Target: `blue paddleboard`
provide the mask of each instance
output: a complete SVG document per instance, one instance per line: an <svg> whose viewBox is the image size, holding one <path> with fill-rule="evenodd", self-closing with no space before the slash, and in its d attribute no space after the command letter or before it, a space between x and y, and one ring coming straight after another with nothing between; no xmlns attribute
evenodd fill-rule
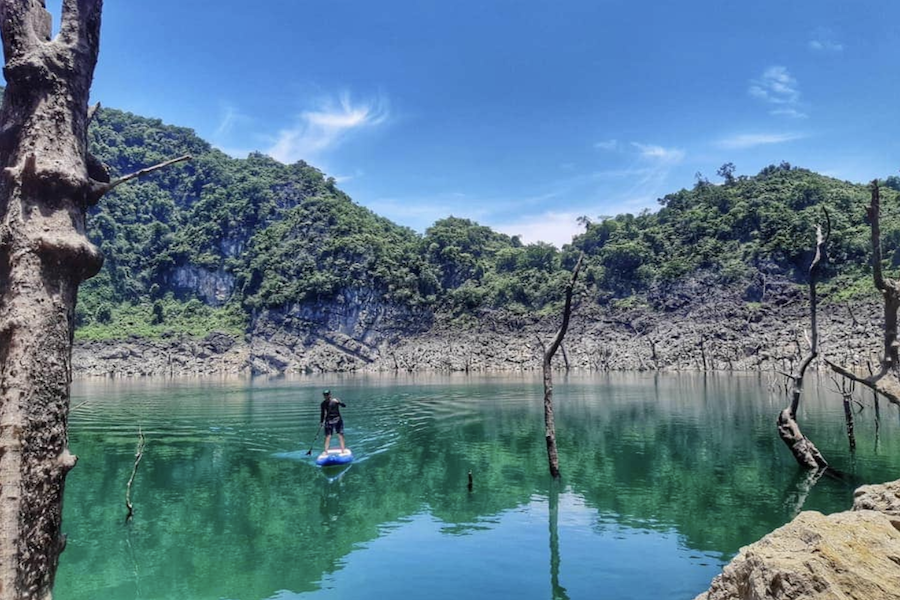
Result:
<svg viewBox="0 0 900 600"><path fill-rule="evenodd" d="M316 459L316 464L320 466L326 466L347 464L353 462L353 456L350 449L345 449L343 452L339 449L331 449L326 452L321 453Z"/></svg>

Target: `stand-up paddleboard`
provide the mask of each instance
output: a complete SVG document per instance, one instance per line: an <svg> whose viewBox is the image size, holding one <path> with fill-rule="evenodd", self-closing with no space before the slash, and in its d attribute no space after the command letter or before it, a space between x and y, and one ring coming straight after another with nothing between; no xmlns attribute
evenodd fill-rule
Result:
<svg viewBox="0 0 900 600"><path fill-rule="evenodd" d="M316 464L320 466L324 466L341 465L351 463L353 460L353 456L350 449L346 449L342 451L339 449L329 449L328 451L320 454L316 459Z"/></svg>

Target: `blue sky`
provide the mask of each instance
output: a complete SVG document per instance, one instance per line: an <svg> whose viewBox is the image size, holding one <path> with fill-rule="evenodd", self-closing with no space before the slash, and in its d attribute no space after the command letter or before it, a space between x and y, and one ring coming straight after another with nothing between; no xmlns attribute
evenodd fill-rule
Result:
<svg viewBox="0 0 900 600"><path fill-rule="evenodd" d="M267 2L166 0L107 1L93 97L105 104L187 127L236 157L258 149L286 162L303 159L332 175L357 202L420 232L443 215L467 217L526 239L565 243L577 229L576 219L658 208L657 197L693 184L697 171L714 181L717 167L730 160L742 175L783 160L856 182L896 173L900 165L900 81L898 75L900 3L839 0L672 1L608 0L457 0L453 1L271 0ZM47 3L57 13L58 0Z"/></svg>

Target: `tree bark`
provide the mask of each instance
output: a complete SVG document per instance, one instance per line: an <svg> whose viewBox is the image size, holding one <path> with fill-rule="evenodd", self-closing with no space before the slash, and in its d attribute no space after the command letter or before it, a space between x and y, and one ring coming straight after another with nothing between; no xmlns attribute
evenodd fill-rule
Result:
<svg viewBox="0 0 900 600"><path fill-rule="evenodd" d="M87 152L88 98L98 55L102 0L63 0L60 32L52 38L52 20L43 0L0 0L0 23L7 85L0 110L0 495L0 600L49 599L64 538L60 532L65 477L77 460L68 450L67 431L75 302L79 283L100 271L104 257L85 235L87 209L122 180L111 183L106 168Z"/></svg>
<svg viewBox="0 0 900 600"><path fill-rule="evenodd" d="M0 599L50 599L59 556L66 541L60 530L65 475L77 462L67 449L67 424L75 302L78 285L100 269L103 257L85 236L85 217L92 181L88 173L87 136L87 102L99 45L101 0L64 0L61 32L51 40L51 17L41 0L2 0L0 16L7 85L0 116L0 367Z"/></svg>
<svg viewBox="0 0 900 600"><path fill-rule="evenodd" d="M561 344L569 326L574 288L584 257L582 252L573 271L572 276L565 289L565 300L562 324L550 346L545 349L543 359L544 408L545 426L545 435L547 447L549 468L551 476L555 479L560 477L555 431L554 412L552 399L553 391L552 369L551 365L552 359Z"/></svg>
<svg viewBox="0 0 900 600"><path fill-rule="evenodd" d="M816 285L819 268L828 234L823 235L821 227L816 227L816 251L809 269L810 334L810 349L800 364L796 373L790 376L792 383L791 404L779 413L777 421L777 428L782 441L787 445L798 464L807 469L824 469L828 464L816 447L802 432L796 419L803 390L803 378L808 367L818 354L817 300ZM826 212L826 223L828 217Z"/></svg>

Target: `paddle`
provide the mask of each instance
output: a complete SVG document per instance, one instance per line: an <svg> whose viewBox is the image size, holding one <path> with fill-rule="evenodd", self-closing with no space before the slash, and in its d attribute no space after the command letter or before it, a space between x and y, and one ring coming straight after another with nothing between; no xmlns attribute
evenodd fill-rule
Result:
<svg viewBox="0 0 900 600"><path fill-rule="evenodd" d="M316 442L324 424L325 423L320 423L319 427L312 443L309 450L308 450L306 454L307 456L311 455L312 449Z"/></svg>

